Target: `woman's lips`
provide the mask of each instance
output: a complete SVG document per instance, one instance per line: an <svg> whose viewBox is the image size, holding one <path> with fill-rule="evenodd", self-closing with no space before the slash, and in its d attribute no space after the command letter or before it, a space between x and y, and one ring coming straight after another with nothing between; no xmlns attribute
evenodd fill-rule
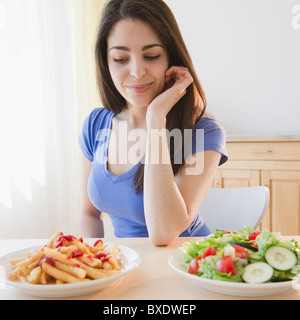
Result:
<svg viewBox="0 0 300 320"><path fill-rule="evenodd" d="M138 94L141 93L145 93L152 85L152 83L148 83L146 84L130 86L127 86L128 89L133 92Z"/></svg>

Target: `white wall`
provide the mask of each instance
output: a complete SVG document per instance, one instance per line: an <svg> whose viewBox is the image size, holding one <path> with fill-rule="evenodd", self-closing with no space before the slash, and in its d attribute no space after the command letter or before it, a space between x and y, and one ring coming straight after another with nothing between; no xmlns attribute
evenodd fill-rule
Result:
<svg viewBox="0 0 300 320"><path fill-rule="evenodd" d="M292 13L292 8L300 4L300 0L165 0L172 10L178 22L202 84L207 95L208 103L208 112L212 113L223 125L228 134L300 134L300 28L293 28L292 19L300 27L300 5L298 13Z"/></svg>

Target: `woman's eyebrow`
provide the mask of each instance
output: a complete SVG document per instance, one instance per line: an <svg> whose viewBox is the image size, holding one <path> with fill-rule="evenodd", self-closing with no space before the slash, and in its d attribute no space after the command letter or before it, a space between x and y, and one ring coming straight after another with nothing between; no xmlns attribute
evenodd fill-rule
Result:
<svg viewBox="0 0 300 320"><path fill-rule="evenodd" d="M151 44L144 46L142 49L142 51L144 51L148 49L150 49L157 46L162 48L164 47L160 44Z"/></svg>
<svg viewBox="0 0 300 320"><path fill-rule="evenodd" d="M123 46L114 46L109 49L109 51L110 51L114 49L128 52L132 51L130 49L130 48ZM142 51L144 51L152 48L157 46L162 48L164 47L160 44L151 44L144 46L142 49Z"/></svg>
<svg viewBox="0 0 300 320"><path fill-rule="evenodd" d="M115 46L113 47L112 47L108 50L110 51L116 49L114 50L129 51L131 50L127 47L123 46Z"/></svg>

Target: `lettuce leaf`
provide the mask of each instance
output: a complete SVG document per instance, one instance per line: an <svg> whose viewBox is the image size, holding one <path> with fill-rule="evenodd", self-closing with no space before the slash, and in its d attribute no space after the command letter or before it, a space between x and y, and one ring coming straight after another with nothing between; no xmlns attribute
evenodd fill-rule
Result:
<svg viewBox="0 0 300 320"><path fill-rule="evenodd" d="M260 235L258 235L256 239L256 243L258 244L259 253L263 256L264 256L267 249L271 246L278 245L279 241L274 234L267 230L263 230Z"/></svg>
<svg viewBox="0 0 300 320"><path fill-rule="evenodd" d="M298 243L294 240L289 241L287 240L280 240L282 239L275 237L281 234L273 233L271 233L271 232L267 230L263 230L260 235L256 238L256 241L258 245L259 253L263 256L264 256L267 249L271 246L277 245L285 248L292 251L297 255L298 255L298 251L300 248Z"/></svg>
<svg viewBox="0 0 300 320"><path fill-rule="evenodd" d="M224 281L237 282L242 282L242 276L244 269L241 264L240 261L234 261L235 268L236 272L236 275L232 275L227 273L220 273L217 269L216 264L217 262L221 257L217 255L213 256L209 256L199 262L199 263L201 270L201 277L209 279Z"/></svg>

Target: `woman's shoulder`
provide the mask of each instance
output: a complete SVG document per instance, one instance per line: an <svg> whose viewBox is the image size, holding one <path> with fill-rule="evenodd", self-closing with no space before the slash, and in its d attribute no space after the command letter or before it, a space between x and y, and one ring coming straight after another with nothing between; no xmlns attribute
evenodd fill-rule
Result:
<svg viewBox="0 0 300 320"><path fill-rule="evenodd" d="M90 113L85 119L82 126L82 130L79 136L79 145L82 151L87 158L91 161L93 160L95 147L96 147L96 143L99 132L101 132L104 130L110 129L111 123L111 118L115 115L110 111L109 111L104 108L94 108Z"/></svg>
<svg viewBox="0 0 300 320"><path fill-rule="evenodd" d="M198 150L212 150L220 152L222 156L220 164L221 164L227 161L228 157L226 149L226 133L222 125L215 119L211 116L204 116L195 124L194 129L198 130L194 130L193 139L193 144L196 145L198 144L194 141L200 141L200 147L195 147L194 152ZM201 148L201 142L204 147ZM202 136L202 141L201 139Z"/></svg>
<svg viewBox="0 0 300 320"><path fill-rule="evenodd" d="M211 116L207 115L205 115L195 124L194 129L202 129L204 130L204 134L214 131L221 131L225 133L225 131L223 127L216 119Z"/></svg>
<svg viewBox="0 0 300 320"><path fill-rule="evenodd" d="M97 107L99 108L94 108L87 117L86 120L90 126L97 127L98 129L101 128L105 128L110 124L110 120L114 115L112 112L102 107Z"/></svg>

